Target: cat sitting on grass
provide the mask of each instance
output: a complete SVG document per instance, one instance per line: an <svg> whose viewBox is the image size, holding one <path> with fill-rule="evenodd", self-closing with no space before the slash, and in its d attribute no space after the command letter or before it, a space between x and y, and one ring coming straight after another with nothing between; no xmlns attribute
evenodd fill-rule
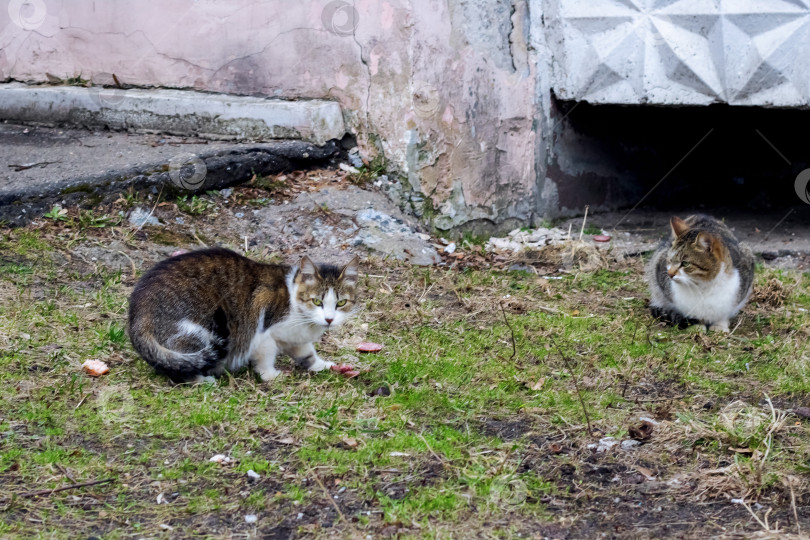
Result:
<svg viewBox="0 0 810 540"><path fill-rule="evenodd" d="M684 220L675 217L671 217L672 240L661 245L648 266L647 277L651 293L650 306L653 316L682 327L698 323L706 325L710 330L729 331L729 322L744 306L751 292L754 276L754 258L750 249L739 243L729 228L720 221L706 215L693 215Z"/></svg>
<svg viewBox="0 0 810 540"><path fill-rule="evenodd" d="M235 371L249 364L264 382L280 375L274 364L277 353L288 354L302 367L314 372L329 368L350 377L357 374L351 366L334 364L319 358L313 344L326 330L339 326L351 315L357 303L358 261L356 257L342 268L330 265L315 265L306 255L297 267L258 263L229 250L218 248L185 253L162 261L147 272L136 285L130 299L129 314L129 333L134 348L158 373L165 374L177 383L211 381L226 370Z"/></svg>

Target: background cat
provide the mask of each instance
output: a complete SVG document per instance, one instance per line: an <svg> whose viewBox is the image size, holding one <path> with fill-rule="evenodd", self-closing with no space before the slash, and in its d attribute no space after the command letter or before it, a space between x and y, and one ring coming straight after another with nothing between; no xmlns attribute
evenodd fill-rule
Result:
<svg viewBox="0 0 810 540"><path fill-rule="evenodd" d="M693 215L684 220L677 217L671 217L672 241L663 243L651 260L647 270L647 278L651 294L650 306L653 315L680 326L702 323L714 330L729 331L729 322L744 306L751 292L754 274L754 258L750 248L739 243L731 231L724 223L705 215Z"/></svg>
<svg viewBox="0 0 810 540"><path fill-rule="evenodd" d="M226 370L234 371L250 363L262 380L269 380L281 374L274 366L277 353L287 354L303 367L314 372L337 366L318 357L313 344L327 329L339 326L350 316L356 305L358 262L356 257L342 268L327 264L316 265L305 255L297 267L259 263L226 249L217 248L191 252L164 260L148 271L136 285L130 298L129 317L129 334L134 348L150 365L176 382L201 381L207 376L218 376ZM350 372L352 366L338 366L337 371Z"/></svg>

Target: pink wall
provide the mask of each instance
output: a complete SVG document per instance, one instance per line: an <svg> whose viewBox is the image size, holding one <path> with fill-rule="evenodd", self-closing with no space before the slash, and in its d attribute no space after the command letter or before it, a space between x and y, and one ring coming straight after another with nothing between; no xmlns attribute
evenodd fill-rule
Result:
<svg viewBox="0 0 810 540"><path fill-rule="evenodd" d="M523 0L356 0L354 5L338 0L232 0L173 0L158 2L115 0L10 0L7 10L0 10L0 77L40 83L50 73L60 77L79 75L103 84L114 73L122 83L290 98L325 98L338 100L366 155L372 155L377 145L401 175L403 200L422 213L421 195L431 200L435 211L424 216L439 228L507 220L528 221L535 209L537 135L533 128L536 112L534 61L528 46L528 10Z"/></svg>

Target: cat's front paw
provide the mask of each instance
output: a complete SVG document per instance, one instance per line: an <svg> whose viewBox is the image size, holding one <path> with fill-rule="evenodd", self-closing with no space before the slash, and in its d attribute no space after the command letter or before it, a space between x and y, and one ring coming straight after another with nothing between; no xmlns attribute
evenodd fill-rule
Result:
<svg viewBox="0 0 810 540"><path fill-rule="evenodd" d="M268 382L273 380L279 377L282 373L281 371L274 368L267 368L265 369L256 370L256 372L259 376L263 382Z"/></svg>
<svg viewBox="0 0 810 540"><path fill-rule="evenodd" d="M325 361L321 358L317 357L308 368L308 370L314 372L318 372L327 369L331 369L335 365L333 362Z"/></svg>
<svg viewBox="0 0 810 540"><path fill-rule="evenodd" d="M717 331L726 333L730 332L729 324L728 320L710 325L708 329L710 331Z"/></svg>

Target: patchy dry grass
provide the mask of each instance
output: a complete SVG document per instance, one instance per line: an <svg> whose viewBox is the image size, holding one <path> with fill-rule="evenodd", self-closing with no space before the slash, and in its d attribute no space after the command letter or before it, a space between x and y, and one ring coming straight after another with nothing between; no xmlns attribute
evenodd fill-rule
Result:
<svg viewBox="0 0 810 540"><path fill-rule="evenodd" d="M320 345L325 356L361 364L371 370L352 380L295 372L263 386L245 371L222 379L216 385L175 387L154 373L133 353L125 333L126 300L136 278L131 268L113 272L98 254L124 255L138 275L177 243L194 241L164 228L144 236L97 212L1 232L0 250L0 536L5 537L327 537L597 537L738 537L778 530L793 534L810 531L810 432L808 422L790 411L810 404L810 275L759 269L757 294L731 335L665 328L646 312L641 260L624 261L607 270L546 276L484 268L425 269L376 260L365 262L365 308L352 323ZM637 446L599 452L587 446L609 436L624 442L643 416L654 422L652 433ZM92 380L79 367L88 358L102 359L112 366L108 375ZM364 338L385 344L382 354L356 358L353 345ZM215 224L189 210L200 237L216 237ZM34 492L105 479L108 483L31 496ZM574 382L580 391L594 432L589 432ZM216 453L232 458L228 465L208 461Z"/></svg>

